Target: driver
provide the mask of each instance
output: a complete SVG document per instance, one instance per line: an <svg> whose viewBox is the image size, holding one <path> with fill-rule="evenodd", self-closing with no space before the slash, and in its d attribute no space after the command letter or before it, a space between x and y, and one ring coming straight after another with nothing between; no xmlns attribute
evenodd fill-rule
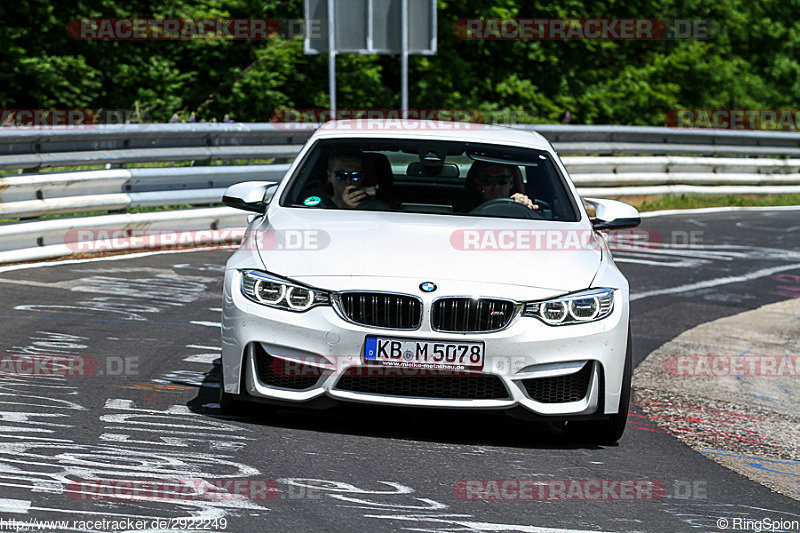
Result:
<svg viewBox="0 0 800 533"><path fill-rule="evenodd" d="M518 169L514 166L477 160L471 165L466 178L466 188L464 200L461 204L459 211L467 212L490 200L501 198L512 199L534 210L541 208L523 193L522 179Z"/></svg>

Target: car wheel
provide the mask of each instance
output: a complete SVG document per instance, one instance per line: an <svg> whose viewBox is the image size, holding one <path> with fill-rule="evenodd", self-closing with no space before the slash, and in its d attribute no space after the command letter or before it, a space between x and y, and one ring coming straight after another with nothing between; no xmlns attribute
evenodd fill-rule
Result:
<svg viewBox="0 0 800 533"><path fill-rule="evenodd" d="M571 435L585 441L595 442L601 444L615 444L622 436L625 430L628 416L631 392L632 358L631 336L629 327L621 393L618 413L612 415L607 420L568 422L568 430Z"/></svg>

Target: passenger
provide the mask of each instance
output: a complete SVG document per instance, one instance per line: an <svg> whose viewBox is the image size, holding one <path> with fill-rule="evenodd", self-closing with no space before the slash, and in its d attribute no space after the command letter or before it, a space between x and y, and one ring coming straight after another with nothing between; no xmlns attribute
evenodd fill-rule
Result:
<svg viewBox="0 0 800 533"><path fill-rule="evenodd" d="M520 171L516 166L482 161L475 161L471 166L467 174L465 186L465 194L463 199L455 209L461 212L469 212L485 202L499 198L505 198L512 199L534 210L538 210L539 206L532 201L524 192L524 188Z"/></svg>

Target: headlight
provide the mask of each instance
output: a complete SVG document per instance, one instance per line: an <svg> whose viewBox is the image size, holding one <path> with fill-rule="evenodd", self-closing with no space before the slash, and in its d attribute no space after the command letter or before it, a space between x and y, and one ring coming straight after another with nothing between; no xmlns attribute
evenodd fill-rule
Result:
<svg viewBox="0 0 800 533"><path fill-rule="evenodd" d="M590 322L602 319L610 315L613 310L614 294L614 289L600 288L602 289L593 289L549 300L536 302L526 302L523 316L538 318L549 325L555 326Z"/></svg>
<svg viewBox="0 0 800 533"><path fill-rule="evenodd" d="M270 307L298 312L302 312L319 305L330 305L330 298L327 292L296 284L263 272L252 270L243 270L242 273L241 290L244 296L257 303Z"/></svg>

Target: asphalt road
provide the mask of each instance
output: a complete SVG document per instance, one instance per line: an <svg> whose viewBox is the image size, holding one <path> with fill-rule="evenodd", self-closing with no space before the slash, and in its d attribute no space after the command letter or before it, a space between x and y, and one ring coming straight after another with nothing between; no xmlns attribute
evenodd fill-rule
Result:
<svg viewBox="0 0 800 533"><path fill-rule="evenodd" d="M229 249L116 258L0 272L0 352L8 362L21 355L58 356L73 365L69 377L0 376L0 531L8 529L9 520L67 520L71 523L38 530L108 530L70 521L141 519L146 527L156 518L173 519L151 529L238 531L252 530L563 531L720 531L718 519L745 519L800 520L800 504L728 470L677 441L633 409L628 429L618 446L604 447L571 442L553 429L487 413L344 406L327 411L283 410L276 416L224 417L217 408L221 276ZM647 218L614 255L633 287L632 324L635 361L689 327L800 294L800 209L677 215ZM648 480L664 491L656 496L613 501L614 492L601 501L472 501L453 488L462 480L504 480ZM211 497L148 493L133 500L120 499L119 481L180 479L197 491L203 480L244 480L238 489ZM98 489L97 479L113 480L114 494Z"/></svg>

